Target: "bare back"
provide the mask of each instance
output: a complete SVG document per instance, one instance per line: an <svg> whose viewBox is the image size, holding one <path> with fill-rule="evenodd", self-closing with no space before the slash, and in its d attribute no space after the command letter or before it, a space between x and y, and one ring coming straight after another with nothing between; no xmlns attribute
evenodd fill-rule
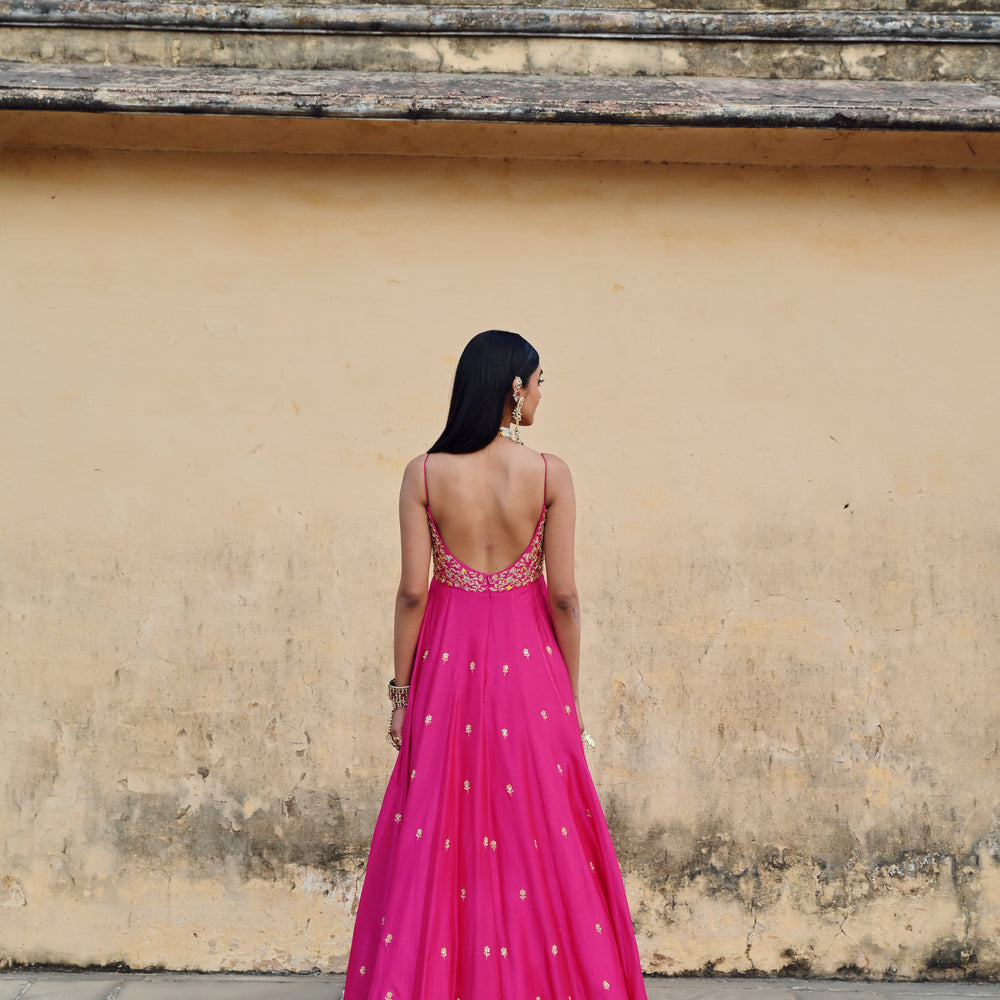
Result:
<svg viewBox="0 0 1000 1000"><path fill-rule="evenodd" d="M510 566L524 551L533 537L545 502L545 461L539 453L499 438L481 451L468 454L435 453L427 456L426 467L428 505L442 538L452 554L468 566L485 573L495 573Z"/></svg>

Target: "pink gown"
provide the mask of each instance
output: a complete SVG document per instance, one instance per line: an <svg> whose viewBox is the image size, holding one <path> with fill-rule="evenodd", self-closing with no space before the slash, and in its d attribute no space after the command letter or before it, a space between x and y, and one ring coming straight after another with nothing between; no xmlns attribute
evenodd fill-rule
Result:
<svg viewBox="0 0 1000 1000"><path fill-rule="evenodd" d="M634 1000L646 997L629 909L611 838L584 755L570 682L554 633L542 571L545 505L526 551L509 568L490 575L468 567L449 552L428 509L434 572L417 648L401 745L374 832L347 970L345 1000Z"/></svg>

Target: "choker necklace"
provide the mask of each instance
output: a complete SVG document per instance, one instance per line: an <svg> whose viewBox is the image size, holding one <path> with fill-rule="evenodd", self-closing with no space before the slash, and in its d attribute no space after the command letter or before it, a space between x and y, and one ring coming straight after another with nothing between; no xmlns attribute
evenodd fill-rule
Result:
<svg viewBox="0 0 1000 1000"><path fill-rule="evenodd" d="M521 441L517 431L511 431L509 427L501 426L497 431L498 436L503 437L522 445L525 443Z"/></svg>

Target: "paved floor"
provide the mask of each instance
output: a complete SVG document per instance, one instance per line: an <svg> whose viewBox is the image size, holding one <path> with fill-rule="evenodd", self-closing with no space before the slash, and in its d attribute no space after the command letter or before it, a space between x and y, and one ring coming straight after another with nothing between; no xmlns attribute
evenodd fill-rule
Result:
<svg viewBox="0 0 1000 1000"><path fill-rule="evenodd" d="M343 976L273 976L81 973L0 973L0 1000L339 1000L343 986ZM974 1000L978 998L1000 998L1000 984L950 983L886 983L737 979L676 979L646 978L649 1000L826 1000Z"/></svg>

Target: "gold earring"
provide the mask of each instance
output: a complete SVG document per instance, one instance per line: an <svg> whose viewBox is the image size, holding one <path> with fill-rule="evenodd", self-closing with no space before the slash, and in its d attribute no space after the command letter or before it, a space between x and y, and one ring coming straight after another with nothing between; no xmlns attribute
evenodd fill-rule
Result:
<svg viewBox="0 0 1000 1000"><path fill-rule="evenodd" d="M514 438L517 443L521 443L519 428L524 397L519 394L523 384L520 377L516 377L513 384L514 388L516 405L513 412L514 432Z"/></svg>

